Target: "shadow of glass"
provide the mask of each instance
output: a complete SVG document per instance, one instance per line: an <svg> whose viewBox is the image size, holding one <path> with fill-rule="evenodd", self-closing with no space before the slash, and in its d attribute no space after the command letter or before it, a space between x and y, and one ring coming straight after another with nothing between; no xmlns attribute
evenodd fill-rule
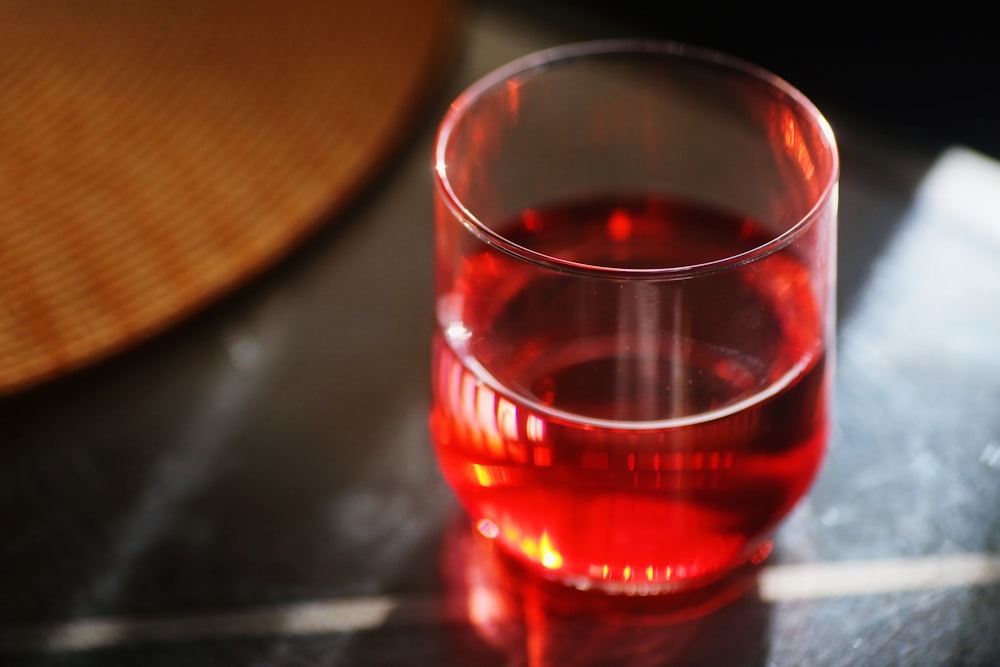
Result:
<svg viewBox="0 0 1000 667"><path fill-rule="evenodd" d="M756 666L765 664L768 652L769 606L760 600L756 590L756 569L741 570L726 579L693 591L654 596L620 596L581 591L529 575L460 517L446 534L442 554L443 585L450 617L468 622L455 624L464 641L451 644L450 664L468 665L473 652L481 659L483 644L508 666L546 667L700 665ZM481 645L470 648L465 632L471 626Z"/></svg>

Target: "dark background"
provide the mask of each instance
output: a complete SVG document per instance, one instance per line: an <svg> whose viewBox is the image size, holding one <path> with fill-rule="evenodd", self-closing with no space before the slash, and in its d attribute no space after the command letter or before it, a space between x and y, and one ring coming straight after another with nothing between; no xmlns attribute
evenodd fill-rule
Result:
<svg viewBox="0 0 1000 667"><path fill-rule="evenodd" d="M644 36L685 42L726 52L771 70L801 90L822 109L861 117L893 140L911 144L922 139L931 149L957 143L994 155L1000 155L1000 57L997 20L986 4L975 10L945 7L941 2L926 6L892 7L867 4L849 8L833 3L765 7L716 4L651 3L634 0L549 0L540 8L568 25L600 26L601 36ZM515 0L516 4L539 5Z"/></svg>

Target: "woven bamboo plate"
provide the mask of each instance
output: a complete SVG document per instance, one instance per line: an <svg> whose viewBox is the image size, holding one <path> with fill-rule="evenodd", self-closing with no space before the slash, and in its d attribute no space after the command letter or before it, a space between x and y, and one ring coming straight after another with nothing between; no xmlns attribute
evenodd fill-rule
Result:
<svg viewBox="0 0 1000 667"><path fill-rule="evenodd" d="M0 0L0 395L29 387L122 350L187 316L276 260L350 199L388 157L412 119L446 53L457 22L455 0L333 2L300 0Z"/></svg>

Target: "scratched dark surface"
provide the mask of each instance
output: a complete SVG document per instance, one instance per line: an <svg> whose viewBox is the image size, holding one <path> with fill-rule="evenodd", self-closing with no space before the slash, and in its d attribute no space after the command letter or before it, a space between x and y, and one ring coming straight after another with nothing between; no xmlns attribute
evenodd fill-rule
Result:
<svg viewBox="0 0 1000 667"><path fill-rule="evenodd" d="M416 132L392 165L348 211L266 275L154 340L92 368L0 402L0 665L688 665L1000 665L1000 583L803 600L764 600L753 591L717 611L694 619L657 618L627 622L551 608L529 595L511 593L509 580L492 580L431 455L427 429L432 240L429 151L436 122L454 95L486 71L526 52L574 39L644 35L696 39L767 65L810 94L828 113L842 150L840 227L837 422L829 457L812 491L779 533L773 564L1000 553L1000 152L980 116L997 102L976 86L981 71L962 67L963 57L996 57L977 42L923 78L912 72L900 78L896 97L877 85L878 67L861 80L829 72L830 63L847 62L852 35L843 33L810 71L808 56L709 30L692 19L672 24L631 4L584 3L579 8L476 1L468 5L463 43ZM17 648L19 633L86 618L147 618L386 595L401 604L377 627L302 635L275 633L129 642L85 650L47 650L40 644ZM492 624L465 614L473 588L506 598L508 614ZM916 85L935 86L935 80L957 105L899 115Z"/></svg>

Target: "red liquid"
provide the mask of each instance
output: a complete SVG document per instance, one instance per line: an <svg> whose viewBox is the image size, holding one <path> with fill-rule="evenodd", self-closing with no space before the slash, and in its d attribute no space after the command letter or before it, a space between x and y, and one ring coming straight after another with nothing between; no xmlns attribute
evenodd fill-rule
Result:
<svg viewBox="0 0 1000 667"><path fill-rule="evenodd" d="M776 252L748 269L718 272L702 278L651 284L633 280L610 281L544 273L493 248L466 257L449 293L438 302L441 327L434 340L432 434L443 473L481 531L546 576L618 592L643 593L674 589L715 578L737 564L766 556L768 536L808 488L820 465L827 437L827 383L822 324L807 270L790 251ZM681 203L637 197L594 200L526 213L502 230L507 238L537 251L591 264L637 267L684 265L718 259L754 248L768 238L756 222Z"/></svg>

